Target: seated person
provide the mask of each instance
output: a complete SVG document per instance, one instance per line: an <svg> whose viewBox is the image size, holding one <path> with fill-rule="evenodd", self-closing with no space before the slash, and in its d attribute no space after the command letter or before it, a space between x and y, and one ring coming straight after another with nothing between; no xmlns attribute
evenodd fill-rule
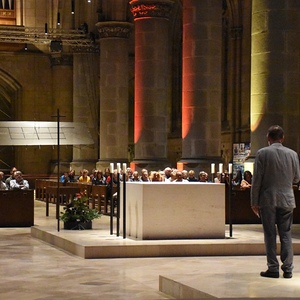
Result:
<svg viewBox="0 0 300 300"><path fill-rule="evenodd" d="M196 182L199 180L195 177L195 173L194 170L189 170L188 175L188 181L191 182Z"/></svg>
<svg viewBox="0 0 300 300"><path fill-rule="evenodd" d="M71 182L77 182L78 180L77 176L75 174L75 170L72 169L69 171L68 178L69 176L68 181Z"/></svg>
<svg viewBox="0 0 300 300"><path fill-rule="evenodd" d="M232 180L232 185L235 186L240 186L241 182L243 178L242 177L242 172L238 167L237 172L235 176Z"/></svg>
<svg viewBox="0 0 300 300"><path fill-rule="evenodd" d="M187 180L188 178L188 171L186 170L182 170L182 178Z"/></svg>
<svg viewBox="0 0 300 300"><path fill-rule="evenodd" d="M138 171L134 171L132 175L132 178L129 180L132 182L139 182L143 181L140 179Z"/></svg>
<svg viewBox="0 0 300 300"><path fill-rule="evenodd" d="M252 182L252 173L249 171L245 171L244 174L244 178L241 182L240 187L242 189L246 189L251 188Z"/></svg>
<svg viewBox="0 0 300 300"><path fill-rule="evenodd" d="M199 176L199 182L208 182L208 174L204 171L200 171Z"/></svg>
<svg viewBox="0 0 300 300"><path fill-rule="evenodd" d="M16 171L14 174L14 179L10 180L10 189L29 189L29 184L27 180L23 179L21 171Z"/></svg>
<svg viewBox="0 0 300 300"><path fill-rule="evenodd" d="M106 179L106 184L109 184L111 180L110 171L110 169L109 168L105 168L104 171L104 176Z"/></svg>
<svg viewBox="0 0 300 300"><path fill-rule="evenodd" d="M5 183L3 182L4 174L3 172L0 172L0 190L7 190L7 187Z"/></svg>
<svg viewBox="0 0 300 300"><path fill-rule="evenodd" d="M148 171L146 169L142 169L141 174L142 172L141 180L144 182L149 182L150 180L148 176Z"/></svg>
<svg viewBox="0 0 300 300"><path fill-rule="evenodd" d="M150 181L155 182L159 182L163 181L160 173L156 171L152 171L150 174Z"/></svg>
<svg viewBox="0 0 300 300"><path fill-rule="evenodd" d="M217 172L217 176L214 178L214 182L217 183L221 183L221 173L219 172Z"/></svg>
<svg viewBox="0 0 300 300"><path fill-rule="evenodd" d="M64 172L64 173L60 178L60 182L62 182L64 186L65 185L66 185L67 182L69 182L69 178L68 174L69 176L68 172Z"/></svg>
<svg viewBox="0 0 300 300"><path fill-rule="evenodd" d="M90 183L91 181L90 177L88 175L88 170L84 169L83 168L82 174L79 178L79 179L78 181L82 183Z"/></svg>
<svg viewBox="0 0 300 300"><path fill-rule="evenodd" d="M131 181L131 180L133 176L133 171L129 166L126 170L126 172L127 178L126 176L127 180L127 181Z"/></svg>
<svg viewBox="0 0 300 300"><path fill-rule="evenodd" d="M92 178L92 184L95 185L106 185L106 178L103 176L103 172L101 170L97 170L96 175L96 176Z"/></svg>
<svg viewBox="0 0 300 300"><path fill-rule="evenodd" d="M188 182L188 180L183 178L182 172L177 170L176 175L176 179L171 182Z"/></svg>
<svg viewBox="0 0 300 300"><path fill-rule="evenodd" d="M5 183L7 187L7 189L10 189L10 182L13 178L14 180L14 174L17 170L16 167L12 167L10 171L10 176L6 179Z"/></svg>

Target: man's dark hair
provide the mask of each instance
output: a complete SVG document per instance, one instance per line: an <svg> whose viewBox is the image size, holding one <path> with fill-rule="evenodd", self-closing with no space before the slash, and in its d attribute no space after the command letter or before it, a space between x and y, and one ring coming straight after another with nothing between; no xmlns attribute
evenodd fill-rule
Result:
<svg viewBox="0 0 300 300"><path fill-rule="evenodd" d="M274 125L272 126L268 129L268 133L267 136L271 139L275 141L278 140L282 139L284 135L284 131L283 128L278 125Z"/></svg>

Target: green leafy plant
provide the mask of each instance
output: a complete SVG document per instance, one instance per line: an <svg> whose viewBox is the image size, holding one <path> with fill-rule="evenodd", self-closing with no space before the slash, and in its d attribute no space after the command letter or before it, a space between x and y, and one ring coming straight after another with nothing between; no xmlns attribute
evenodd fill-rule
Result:
<svg viewBox="0 0 300 300"><path fill-rule="evenodd" d="M96 209L93 209L89 208L88 204L88 198L86 194L85 193L81 193L76 195L72 201L63 208L65 212L61 212L61 214L60 219L64 222L80 222L82 223L92 221L93 219L100 218L101 216Z"/></svg>

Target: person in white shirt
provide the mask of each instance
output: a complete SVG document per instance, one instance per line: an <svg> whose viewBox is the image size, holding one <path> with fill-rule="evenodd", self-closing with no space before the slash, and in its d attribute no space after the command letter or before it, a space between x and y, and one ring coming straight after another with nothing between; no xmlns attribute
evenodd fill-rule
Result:
<svg viewBox="0 0 300 300"><path fill-rule="evenodd" d="M21 171L16 171L14 174L14 180L13 178L10 182L10 189L29 189L29 184L27 180L23 179Z"/></svg>

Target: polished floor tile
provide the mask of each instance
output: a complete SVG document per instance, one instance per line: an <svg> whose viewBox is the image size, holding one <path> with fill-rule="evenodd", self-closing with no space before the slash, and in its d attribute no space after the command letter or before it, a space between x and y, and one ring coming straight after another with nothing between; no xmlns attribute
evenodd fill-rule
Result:
<svg viewBox="0 0 300 300"><path fill-rule="evenodd" d="M249 256L211 256L177 257L122 258L106 259L84 259L52 246L40 240L31 237L30 228L0 228L0 300L6 300L19 299L23 300L96 299L135 299L139 300L156 299L174 299L159 291L159 280L160 276L168 280L165 285L172 281L188 288L184 297L191 295L191 290L194 289L211 298L264 298L268 299L291 298L299 298L300 292L300 256L295 256L295 264L294 277L290 279L278 279L260 278L259 272L266 269L265 257L261 255ZM40 203L36 203L36 222L42 223L45 218ZM261 239L261 231L257 230L258 239ZM180 294L174 295L179 298Z"/></svg>

